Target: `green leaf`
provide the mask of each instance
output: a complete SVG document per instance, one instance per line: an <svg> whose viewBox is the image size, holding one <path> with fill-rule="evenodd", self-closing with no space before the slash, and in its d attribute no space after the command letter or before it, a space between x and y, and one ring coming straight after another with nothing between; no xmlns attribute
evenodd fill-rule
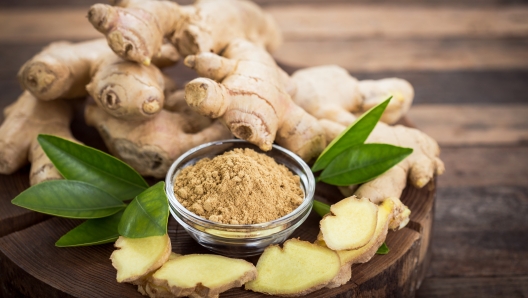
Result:
<svg viewBox="0 0 528 298"><path fill-rule="evenodd" d="M345 186L367 182L383 173L401 161L406 157L412 153L413 149L400 147L387 144L363 144L343 152L335 158L332 161L321 174L318 179L326 183L339 186Z"/></svg>
<svg viewBox="0 0 528 298"><path fill-rule="evenodd" d="M316 172L322 170L327 167L334 158L346 150L350 148L364 143L376 125L392 98L392 96L383 102L372 108L360 117L328 145L318 158L312 168L312 172Z"/></svg>
<svg viewBox="0 0 528 298"><path fill-rule="evenodd" d="M29 188L13 199L12 203L18 206L42 213L63 217L84 219L99 218L105 217L114 214L123 209L126 205L121 201L104 191L96 187L84 182L65 180L57 180L40 183Z"/></svg>
<svg viewBox="0 0 528 298"><path fill-rule="evenodd" d="M322 217L328 213L330 212L330 205L324 203L316 200L314 200L313 203L313 209L316 213Z"/></svg>
<svg viewBox="0 0 528 298"><path fill-rule="evenodd" d="M95 186L105 191L123 201L132 199L148 187L147 183L135 170L125 163L114 157L96 149L75 143L55 136L47 135L39 135L38 138L39 143L56 168L66 179L86 182Z"/></svg>
<svg viewBox="0 0 528 298"><path fill-rule="evenodd" d="M383 255L388 254L390 250L389 251L389 247L385 244L387 243L383 243L378 249L376 253L377 254Z"/></svg>
<svg viewBox="0 0 528 298"><path fill-rule="evenodd" d="M120 235L130 238L140 238L163 235L167 233L167 226L169 211L167 197L165 191L165 183L162 181L149 188L135 198L125 210L118 227Z"/></svg>
<svg viewBox="0 0 528 298"><path fill-rule="evenodd" d="M123 210L115 214L107 217L95 219L90 219L81 224L64 235L54 244L58 247L64 247L87 246L103 244L113 242L115 242L119 236L118 229L118 225L123 214L124 210Z"/></svg>

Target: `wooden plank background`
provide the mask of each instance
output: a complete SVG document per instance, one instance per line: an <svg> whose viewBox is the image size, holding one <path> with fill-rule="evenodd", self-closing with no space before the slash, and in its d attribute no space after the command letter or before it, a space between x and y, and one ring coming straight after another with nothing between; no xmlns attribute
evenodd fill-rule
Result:
<svg viewBox="0 0 528 298"><path fill-rule="evenodd" d="M375 1L259 0L260 4L276 18L284 33L284 45L273 55L290 71L294 68L325 64L337 64L347 68L354 75L361 79L398 76L409 80L416 89L415 104L410 113L411 121L439 141L447 171L439 179L433 239L433 260L427 277L418 292L418 297L528 297L528 139L528 1L504 0L379 0ZM96 2L88 0L2 0L0 7L0 109L14 101L21 91L16 79L16 72L23 63L49 42L62 39L77 41L100 37L85 18L87 7ZM6 202L0 202L0 209L19 221L21 210ZM12 232L7 225L0 227L0 236ZM44 220L40 218L23 218L29 224ZM176 78L181 68L167 71ZM2 192L9 192L7 185L3 185ZM28 173L26 168L16 175Z"/></svg>

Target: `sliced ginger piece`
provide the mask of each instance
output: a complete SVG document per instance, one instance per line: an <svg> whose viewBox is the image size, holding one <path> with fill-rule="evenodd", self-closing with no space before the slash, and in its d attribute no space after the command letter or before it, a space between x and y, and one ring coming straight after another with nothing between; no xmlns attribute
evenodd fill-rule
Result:
<svg viewBox="0 0 528 298"><path fill-rule="evenodd" d="M330 207L331 213L325 216L320 223L320 227L323 238L327 246L333 250L347 250L360 248L368 243L374 234L377 223L377 219L378 207L366 198L358 199L354 196L346 198L335 204Z"/></svg>
<svg viewBox="0 0 528 298"><path fill-rule="evenodd" d="M252 291L281 296L299 296L307 294L317 290L327 285L340 271L340 261L337 253L329 249L308 242L295 239L291 239L285 242L282 249L278 245L274 245L267 247L257 262L258 277L253 281L246 284L245 288Z"/></svg>
<svg viewBox="0 0 528 298"><path fill-rule="evenodd" d="M341 266L340 271L336 277L325 287L330 288L338 287L348 282L351 277L351 264L368 262L376 253L378 249L385 240L389 227L389 223L393 216L393 212L395 203L390 199L386 199L379 207L378 212L376 229L372 238L365 246L354 250L345 250L337 251L340 258ZM325 242L321 233L320 232L314 244L327 247Z"/></svg>
<svg viewBox="0 0 528 298"><path fill-rule="evenodd" d="M128 238L120 236L115 243L116 250L111 255L112 264L117 270L117 282L127 282L137 284L144 284L145 280L144 277L164 264L168 259L171 252L171 243L167 234L160 236L155 236L143 238Z"/></svg>
<svg viewBox="0 0 528 298"><path fill-rule="evenodd" d="M387 199L379 206L378 211L376 229L372 238L365 246L355 250L346 250L338 251L342 264L347 264L350 266L355 263L364 263L370 260L385 240L388 230L388 226L391 219L394 207L394 203L391 199Z"/></svg>
<svg viewBox="0 0 528 298"><path fill-rule="evenodd" d="M244 260L229 258L217 255L201 254L193 254L189 255L181 256L167 262L157 271L153 275L150 283L151 289L162 287L169 289L172 294L179 297L192 295L194 297L216 297L221 293L235 287L239 287L249 281L255 279L257 275L257 271L254 265Z"/></svg>
<svg viewBox="0 0 528 298"><path fill-rule="evenodd" d="M145 282L144 284L139 284L138 287L138 291L143 295L153 297L173 297L173 296L169 289L168 289L164 287L152 285L150 282L151 278L154 273L155 272L152 272L142 278L146 281ZM171 252L169 256L168 261L169 261L181 256L182 255L172 252Z"/></svg>

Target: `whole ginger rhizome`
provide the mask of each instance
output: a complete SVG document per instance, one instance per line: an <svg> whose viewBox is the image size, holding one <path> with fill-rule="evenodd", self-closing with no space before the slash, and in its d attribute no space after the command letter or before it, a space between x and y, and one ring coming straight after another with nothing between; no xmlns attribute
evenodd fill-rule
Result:
<svg viewBox="0 0 528 298"><path fill-rule="evenodd" d="M192 166L187 167L176 177L174 189L177 198L182 205L192 212L209 220L226 224L255 224L267 222L283 217L293 211L303 202L304 194L300 186L300 178L292 173L289 169L282 165L277 164L273 158L250 149L234 149L212 159L204 158Z"/></svg>

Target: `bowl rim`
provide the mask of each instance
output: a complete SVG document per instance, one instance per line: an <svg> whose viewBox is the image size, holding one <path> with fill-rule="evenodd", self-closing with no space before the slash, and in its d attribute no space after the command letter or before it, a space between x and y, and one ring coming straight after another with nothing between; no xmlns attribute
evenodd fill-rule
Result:
<svg viewBox="0 0 528 298"><path fill-rule="evenodd" d="M218 145L229 143L244 143L256 146L260 153L265 152L256 145L244 140L238 139L226 139L206 143L195 147L186 152L173 162L167 173L165 181L165 191L168 198L168 202L174 210L182 216L188 217L197 224L205 227L226 230L238 230L242 231L253 230L258 230L272 228L289 222L302 215L304 210L311 207L314 198L316 182L310 167L297 155L289 150L275 144L272 145L272 150L277 150L293 159L304 172L307 178L307 183L304 192L304 198L302 203L293 211L282 217L268 222L256 224L228 224L220 223L208 220L193 213L183 206L177 199L173 189L173 179L176 169L182 161L190 155L208 147Z"/></svg>

